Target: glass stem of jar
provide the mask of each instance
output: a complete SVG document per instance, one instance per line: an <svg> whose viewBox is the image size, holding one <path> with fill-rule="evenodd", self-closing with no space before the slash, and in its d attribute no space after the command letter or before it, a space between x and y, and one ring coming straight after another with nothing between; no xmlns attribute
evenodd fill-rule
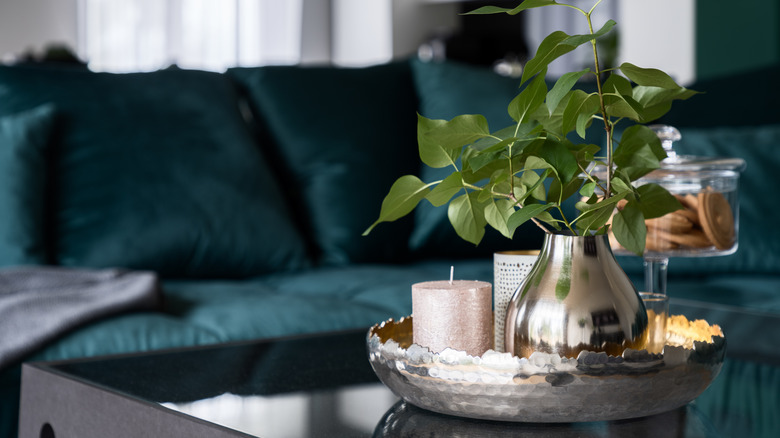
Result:
<svg viewBox="0 0 780 438"><path fill-rule="evenodd" d="M645 257L644 260L645 282L645 292L666 294L668 263L668 258L664 257Z"/></svg>

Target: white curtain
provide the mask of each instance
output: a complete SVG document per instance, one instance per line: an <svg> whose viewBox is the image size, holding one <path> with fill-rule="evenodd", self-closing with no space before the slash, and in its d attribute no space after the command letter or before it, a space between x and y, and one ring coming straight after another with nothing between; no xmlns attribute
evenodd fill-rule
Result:
<svg viewBox="0 0 780 438"><path fill-rule="evenodd" d="M79 0L79 52L93 70L119 72L157 70L174 64L181 67L218 71L234 66L277 64L295 64L301 60L302 0Z"/></svg>

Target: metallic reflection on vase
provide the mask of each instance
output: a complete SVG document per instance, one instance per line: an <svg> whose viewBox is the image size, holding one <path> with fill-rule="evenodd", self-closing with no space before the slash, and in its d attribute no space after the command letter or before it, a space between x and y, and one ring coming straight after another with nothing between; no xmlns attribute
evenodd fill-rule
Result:
<svg viewBox="0 0 780 438"><path fill-rule="evenodd" d="M610 248L607 236L576 236L548 233L538 260L533 269L515 292L507 309L505 340L506 351L521 357L528 357L536 351L575 358L582 351L603 351L610 355L620 356L625 348L643 349L647 343L648 323L645 308L634 286L617 262Z"/></svg>

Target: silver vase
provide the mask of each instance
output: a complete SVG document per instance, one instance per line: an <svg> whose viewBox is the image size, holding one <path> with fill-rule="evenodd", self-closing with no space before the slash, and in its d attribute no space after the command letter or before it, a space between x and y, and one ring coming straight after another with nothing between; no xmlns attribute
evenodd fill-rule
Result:
<svg viewBox="0 0 780 438"><path fill-rule="evenodd" d="M620 356L626 348L643 349L647 343L648 323L646 311L635 287L617 262L611 250L607 236L576 236L548 233L538 259L531 271L515 292L507 308L505 330L505 350L517 356L528 357L536 351L574 358L582 351L605 352L610 355Z"/></svg>

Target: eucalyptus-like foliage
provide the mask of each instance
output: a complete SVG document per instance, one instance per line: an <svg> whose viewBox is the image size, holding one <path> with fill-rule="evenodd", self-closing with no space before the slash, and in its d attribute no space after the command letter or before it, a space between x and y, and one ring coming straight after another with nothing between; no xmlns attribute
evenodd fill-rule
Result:
<svg viewBox="0 0 780 438"><path fill-rule="evenodd" d="M448 216L458 236L478 245L488 224L511 239L517 228L530 220L547 232L566 231L579 235L605 233L610 225L618 241L626 248L638 254L644 251L646 232L645 219L658 217L682 207L678 201L658 184L644 184L636 187L631 183L657 168L666 154L654 131L643 125L658 118L670 109L673 101L686 99L697 93L678 85L667 73L626 63L608 72L600 69L596 40L611 32L616 23L610 20L594 32L591 16L599 1L588 11L552 0L526 0L514 9L491 6L482 7L467 14L517 14L524 10L538 7L565 6L581 14L588 23L589 34L569 35L561 31L554 31L542 41L535 55L524 67L520 92L508 105L507 111L514 121L513 125L492 129L483 115L461 115L449 120L436 120L418 116L418 144L421 161L432 168L452 167L453 171L446 179L427 183L412 175L401 176L392 186L382 205L379 218L365 233L369 233L378 223L395 220L408 214L424 199L436 206L448 205ZM594 67L565 74L549 90L544 78L549 63L584 44L591 44ZM586 129L594 123L602 124L607 135L605 148L584 141ZM563 201L573 196L578 196L576 217L567 218L562 208ZM589 93L576 88L577 82L592 75L598 91ZM615 139L616 126L622 122L627 125ZM625 205L616 211L616 204L624 200ZM581 138L583 142L573 142L569 138Z"/></svg>

